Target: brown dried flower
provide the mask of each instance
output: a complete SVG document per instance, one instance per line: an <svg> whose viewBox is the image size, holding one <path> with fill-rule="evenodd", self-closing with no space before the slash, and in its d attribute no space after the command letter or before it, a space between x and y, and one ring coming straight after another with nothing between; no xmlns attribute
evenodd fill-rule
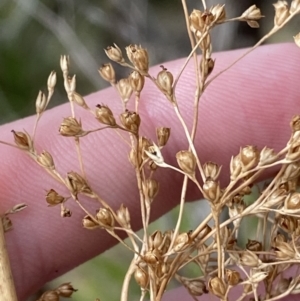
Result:
<svg viewBox="0 0 300 301"><path fill-rule="evenodd" d="M146 289L148 285L149 281L149 276L147 272L146 274L146 271L138 267L137 267L134 274L134 277L139 286L143 289Z"/></svg>
<svg viewBox="0 0 300 301"><path fill-rule="evenodd" d="M116 78L115 71L113 67L110 63L106 63L108 64L103 64L98 70L98 71L100 75L104 80L110 82L108 83L112 84L112 85L116 83Z"/></svg>
<svg viewBox="0 0 300 301"><path fill-rule="evenodd" d="M200 70L203 77L203 80L207 80L205 79L210 75L214 68L215 61L211 58L203 58L202 56L200 64Z"/></svg>
<svg viewBox="0 0 300 301"><path fill-rule="evenodd" d="M63 55L60 58L60 65L61 69L63 72L64 73L68 73L69 66L70 62L69 56Z"/></svg>
<svg viewBox="0 0 300 301"><path fill-rule="evenodd" d="M127 229L129 229L131 228L130 221L130 216L128 208L122 204L121 203L120 209L118 209L116 213L117 213L117 220L119 224L123 227Z"/></svg>
<svg viewBox="0 0 300 301"><path fill-rule="evenodd" d="M113 45L115 46L109 46L105 49L104 50L109 59L110 59L115 62L122 64L125 63L121 49L115 44Z"/></svg>
<svg viewBox="0 0 300 301"><path fill-rule="evenodd" d="M277 2L273 4L273 5L275 9L274 25L277 26L281 26L284 22L289 16L290 15L289 8L287 1L277 1Z"/></svg>
<svg viewBox="0 0 300 301"><path fill-rule="evenodd" d="M215 181L219 177L221 170L221 166L213 162L209 161L209 162L204 163L203 167L203 171L206 178L209 178Z"/></svg>
<svg viewBox="0 0 300 301"><path fill-rule="evenodd" d="M287 210L295 210L299 211L300 207L300 193L298 192L292 192L294 193L289 193L289 194L286 198L284 204L284 208Z"/></svg>
<svg viewBox="0 0 300 301"><path fill-rule="evenodd" d="M96 104L95 114L98 121L104 124L112 126L116 126L116 121L114 117L112 112L108 106L98 104L97 106Z"/></svg>
<svg viewBox="0 0 300 301"><path fill-rule="evenodd" d="M144 86L145 81L145 77L142 75L137 71L134 71L130 73L129 77L129 81L132 88L136 93L140 93L142 90Z"/></svg>
<svg viewBox="0 0 300 301"><path fill-rule="evenodd" d="M150 178L143 181L142 185L144 196L145 194L146 199L153 200L156 196L158 194L159 188L159 182L152 178Z"/></svg>
<svg viewBox="0 0 300 301"><path fill-rule="evenodd" d="M248 145L250 146L246 146L240 149L240 158L242 165L243 170L246 171L252 168L258 163L259 157L259 153L256 147L254 146Z"/></svg>
<svg viewBox="0 0 300 301"><path fill-rule="evenodd" d="M166 95L170 97L173 93L173 76L171 72L167 71L167 69L162 66L161 65L162 70L158 73L156 80L156 82L161 91Z"/></svg>
<svg viewBox="0 0 300 301"><path fill-rule="evenodd" d="M292 0L290 7L290 14L296 13L298 11L299 13L300 9L300 1L298 0Z"/></svg>
<svg viewBox="0 0 300 301"><path fill-rule="evenodd" d="M190 15L189 19L190 21L191 26L191 30L195 32L195 31L204 32L206 26L213 22L214 18L213 14L210 12L203 11L205 12L203 12L199 10L194 9Z"/></svg>
<svg viewBox="0 0 300 301"><path fill-rule="evenodd" d="M252 5L245 11L244 12L241 16L242 19L248 21L256 21L260 20L263 16L261 13L260 9L255 5Z"/></svg>
<svg viewBox="0 0 300 301"><path fill-rule="evenodd" d="M61 213L60 211L61 217L65 218L66 217L71 217L72 213L70 209L65 207L63 202L62 204L61 202Z"/></svg>
<svg viewBox="0 0 300 301"><path fill-rule="evenodd" d="M45 94L41 91L39 91L36 101L35 106L36 104L36 113L38 114L42 114L46 108L47 102L47 98Z"/></svg>
<svg viewBox="0 0 300 301"><path fill-rule="evenodd" d="M88 215L84 216L84 217L82 221L82 224L85 229L92 230L99 228L99 224L94 221L89 215Z"/></svg>
<svg viewBox="0 0 300 301"><path fill-rule="evenodd" d="M213 16L214 18L214 22L217 24L223 23L225 21L226 17L225 5L223 5L219 4L215 5L210 8L210 12Z"/></svg>
<svg viewBox="0 0 300 301"><path fill-rule="evenodd" d="M34 151L33 147L33 143L31 138L29 134L25 131L26 132L17 132L13 130L11 132L13 133L15 144L21 149L33 152Z"/></svg>
<svg viewBox="0 0 300 301"><path fill-rule="evenodd" d="M54 206L63 203L66 199L66 198L58 194L54 189L50 189L46 194L46 201L48 204L48 206Z"/></svg>
<svg viewBox="0 0 300 301"><path fill-rule="evenodd" d="M259 160L258 165L261 166L268 164L270 164L276 161L276 154L274 150L270 148L266 147L264 147L260 152Z"/></svg>
<svg viewBox="0 0 300 301"><path fill-rule="evenodd" d="M179 151L176 155L177 162L180 168L186 173L190 175L194 175L196 167L196 159L192 152L187 150L181 150L183 151Z"/></svg>
<svg viewBox="0 0 300 301"><path fill-rule="evenodd" d="M54 291L46 291L46 292L42 294L42 295L39 299L38 301L58 301L60 300L58 292Z"/></svg>
<svg viewBox="0 0 300 301"><path fill-rule="evenodd" d="M171 130L170 128L162 127L158 127L157 129L156 127L156 131L157 143L159 147L161 147L166 145L168 141L170 136Z"/></svg>
<svg viewBox="0 0 300 301"><path fill-rule="evenodd" d="M240 260L243 265L250 267L257 267L261 262L257 255L254 252L247 250L242 253Z"/></svg>
<svg viewBox="0 0 300 301"><path fill-rule="evenodd" d="M113 227L114 225L114 218L112 212L107 208L101 208L97 211L96 215L96 219L102 224L109 227Z"/></svg>
<svg viewBox="0 0 300 301"><path fill-rule="evenodd" d="M76 92L75 92L73 93L72 94L72 99L76 104L85 109L88 109L89 108L86 103L83 97L83 96Z"/></svg>
<svg viewBox="0 0 300 301"><path fill-rule="evenodd" d="M133 92L133 89L130 81L129 78L124 78L118 81L116 86L120 96L122 100L126 103L128 102Z"/></svg>
<svg viewBox="0 0 300 301"><path fill-rule="evenodd" d="M184 250L190 246L191 244L191 242L190 233L187 233L185 232L180 234L176 237L173 248L174 253L175 252L180 252Z"/></svg>
<svg viewBox="0 0 300 301"><path fill-rule="evenodd" d="M234 286L238 284L239 284L240 280L241 280L240 275L240 273L238 271L230 269L226 269L225 272L227 283L232 286Z"/></svg>
<svg viewBox="0 0 300 301"><path fill-rule="evenodd" d="M60 126L59 131L62 136L71 137L78 137L84 135L85 132L83 130L81 124L81 122L76 120L74 117L66 117L68 118L64 118L63 121Z"/></svg>
<svg viewBox="0 0 300 301"><path fill-rule="evenodd" d="M147 50L138 45L130 45L126 47L126 51L128 58L130 61L134 66L142 75L146 75L148 73L149 65L149 61L148 54Z"/></svg>
<svg viewBox="0 0 300 301"><path fill-rule="evenodd" d="M183 283L184 285L187 289L189 293L193 296L200 296L204 294L208 293L205 283L203 280L197 279L190 280L188 279L184 279Z"/></svg>
<svg viewBox="0 0 300 301"><path fill-rule="evenodd" d="M248 239L248 241L246 245L246 248L251 251L255 252L260 251L262 251L262 246L261 242L254 240L252 240Z"/></svg>
<svg viewBox="0 0 300 301"><path fill-rule="evenodd" d="M298 131L300 131L300 115L295 115L290 122L290 126L292 130L292 133L294 133Z"/></svg>
<svg viewBox="0 0 300 301"><path fill-rule="evenodd" d="M220 298L223 298L226 292L226 286L224 282L221 278L217 277L212 277L208 282L208 290L214 295Z"/></svg>
<svg viewBox="0 0 300 301"><path fill-rule="evenodd" d="M240 154L237 155L231 158L230 165L230 171L231 175L230 177L231 181L237 180L235 179L241 174L242 170L242 164L240 156Z"/></svg>
<svg viewBox="0 0 300 301"><path fill-rule="evenodd" d="M42 166L51 170L54 170L55 168L54 162L52 157L50 153L46 151L44 151L39 155L37 157L37 162Z"/></svg>
<svg viewBox="0 0 300 301"><path fill-rule="evenodd" d="M128 130L136 134L138 133L139 128L141 121L139 114L136 113L128 110L124 110L126 111L120 115L120 119L123 126Z"/></svg>
<svg viewBox="0 0 300 301"><path fill-rule="evenodd" d="M74 289L74 288L71 284L70 282L66 283L65 283L61 285L57 288L56 289L55 291L59 294L59 296L66 298L70 298L71 297L73 293L77 291L77 289Z"/></svg>
<svg viewBox="0 0 300 301"><path fill-rule="evenodd" d="M47 87L49 92L51 93L53 92L56 85L57 79L56 73L55 71L51 71L51 72L47 80Z"/></svg>
<svg viewBox="0 0 300 301"><path fill-rule="evenodd" d="M280 260L286 261L287 260L294 259L296 254L294 249L293 248L289 243L282 241L276 241L275 246L276 258Z"/></svg>
<svg viewBox="0 0 300 301"><path fill-rule="evenodd" d="M208 178L203 185L203 187L204 197L208 200L213 203L215 203L219 201L221 193L220 186L218 182L210 178Z"/></svg>
<svg viewBox="0 0 300 301"><path fill-rule="evenodd" d="M91 189L89 185L88 185L86 181L82 176L77 173L72 171L73 172L68 172L67 175L66 182L72 194L76 196L78 193L82 193L87 195L91 195L93 194Z"/></svg>

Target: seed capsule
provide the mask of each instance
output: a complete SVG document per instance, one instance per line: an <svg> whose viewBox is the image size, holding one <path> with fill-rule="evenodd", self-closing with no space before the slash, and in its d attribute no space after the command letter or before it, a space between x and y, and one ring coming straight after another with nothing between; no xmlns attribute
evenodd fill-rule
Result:
<svg viewBox="0 0 300 301"><path fill-rule="evenodd" d="M75 288L71 285L70 281L69 283L65 283L61 285L55 290L59 295L60 296L65 298L69 298L71 297L73 293L77 291L77 289L73 289Z"/></svg>
<svg viewBox="0 0 300 301"><path fill-rule="evenodd" d="M58 292L54 291L46 291L46 292L42 294L42 295L39 299L39 300L44 301L58 301L60 300Z"/></svg>
<svg viewBox="0 0 300 301"><path fill-rule="evenodd" d="M260 10L256 5L251 5L241 16L241 18L248 21L255 21L259 20L263 17Z"/></svg>
<svg viewBox="0 0 300 301"><path fill-rule="evenodd" d="M220 298L223 298L226 292L226 286L222 279L218 277L212 277L208 282L208 288L211 293Z"/></svg>
<svg viewBox="0 0 300 301"><path fill-rule="evenodd" d="M120 96L122 100L126 103L128 102L133 92L133 88L132 87L129 79L128 78L124 78L118 81L116 86Z"/></svg>
<svg viewBox="0 0 300 301"><path fill-rule="evenodd" d="M109 209L105 208L100 208L96 214L96 219L102 224L109 227L113 227L114 225L114 219L113 215Z"/></svg>
<svg viewBox="0 0 300 301"><path fill-rule="evenodd" d="M110 82L108 83L115 84L116 82L116 78L115 71L113 67L110 63L106 63L108 64L103 64L98 70L98 71L100 75L104 80Z"/></svg>
<svg viewBox="0 0 300 301"><path fill-rule="evenodd" d="M143 187L143 192L146 198L152 200L155 198L159 190L159 182L152 178L151 179L147 179L147 180L143 182L142 189Z"/></svg>
<svg viewBox="0 0 300 301"><path fill-rule="evenodd" d="M47 103L47 99L45 94L41 91L39 91L36 101L36 113L38 114L42 114L46 108Z"/></svg>
<svg viewBox="0 0 300 301"><path fill-rule="evenodd" d="M156 128L156 133L158 146L165 146L167 143L169 139L171 130L170 128L163 127L160 127Z"/></svg>
<svg viewBox="0 0 300 301"><path fill-rule="evenodd" d="M290 12L289 11L289 6L287 2L285 1L277 1L277 2L273 4L273 5L275 9L274 25L277 26L281 26L284 22L289 16Z"/></svg>
<svg viewBox="0 0 300 301"><path fill-rule="evenodd" d="M167 71L167 69L162 66L161 66L163 70L158 73L157 78L156 80L157 84L164 94L171 96L173 93L173 86L172 88L173 82L173 76L171 72Z"/></svg>
<svg viewBox="0 0 300 301"><path fill-rule="evenodd" d="M208 200L213 203L215 203L219 201L221 192L219 183L209 178L208 178L203 185L203 187L204 197Z"/></svg>
<svg viewBox="0 0 300 301"><path fill-rule="evenodd" d="M66 198L58 194L54 189L51 189L47 192L46 197L46 201L48 204L48 206L54 206L63 203L66 199Z"/></svg>
<svg viewBox="0 0 300 301"><path fill-rule="evenodd" d="M142 75L137 71L133 71L129 76L129 81L132 88L136 93L140 93L142 90L144 86L145 80L144 76Z"/></svg>
<svg viewBox="0 0 300 301"><path fill-rule="evenodd" d="M55 169L55 167L53 159L50 153L46 151L43 151L37 158L37 162L42 166L48 169L53 170Z"/></svg>
<svg viewBox="0 0 300 301"><path fill-rule="evenodd" d="M191 175L194 175L196 167L196 159L192 152L187 150L181 150L183 151L179 151L176 155L177 162L180 168L185 172Z"/></svg>
<svg viewBox="0 0 300 301"><path fill-rule="evenodd" d="M120 209L118 209L116 213L117 213L117 220L120 225L127 229L129 229L131 228L130 221L130 216L128 208L121 204Z"/></svg>
<svg viewBox="0 0 300 301"><path fill-rule="evenodd" d="M238 284L239 284L241 277L240 279L240 274L236 270L226 269L225 268L225 273L227 281L228 284L232 286L234 286Z"/></svg>
<svg viewBox="0 0 300 301"><path fill-rule="evenodd" d="M87 215L83 218L82 223L83 227L89 230L93 230L99 228L99 224L94 221L89 215Z"/></svg>
<svg viewBox="0 0 300 301"><path fill-rule="evenodd" d="M17 132L13 130L11 132L13 133L15 144L20 148L29 151L33 151L33 144L32 140L30 136L27 132Z"/></svg>
<svg viewBox="0 0 300 301"><path fill-rule="evenodd" d="M137 268L135 271L134 275L135 279L138 284L142 289L146 289L148 285L149 281L149 277L147 273L142 269L141 268Z"/></svg>
<svg viewBox="0 0 300 301"><path fill-rule="evenodd" d="M113 45L115 46L109 46L104 50L109 59L113 61L121 64L125 62L124 58L123 57L121 49L115 44Z"/></svg>
<svg viewBox="0 0 300 301"><path fill-rule="evenodd" d="M138 132L141 121L139 114L138 114L135 112L130 111L126 110L125 112L120 115L120 119L123 126L127 129L137 134Z"/></svg>
<svg viewBox="0 0 300 301"><path fill-rule="evenodd" d="M84 178L77 173L75 172L69 172L68 174L67 172L67 176L66 180L69 188L72 193L72 194L77 195L78 193L82 193L87 195L91 195L92 194L92 190L91 189Z"/></svg>
<svg viewBox="0 0 300 301"><path fill-rule="evenodd" d="M77 121L75 118L71 117L66 117L68 118L64 118L63 121L60 126L59 131L62 136L70 137L79 136L83 135L84 131L82 129L81 122Z"/></svg>
<svg viewBox="0 0 300 301"><path fill-rule="evenodd" d="M143 75L148 73L149 65L149 61L148 54L147 50L137 45L128 45L130 46L126 47L126 51L128 58L137 70Z"/></svg>
<svg viewBox="0 0 300 301"><path fill-rule="evenodd" d="M116 121L114 117L112 112L108 106L98 104L96 107L95 112L96 117L98 121L102 123L107 125L114 126L116 125Z"/></svg>

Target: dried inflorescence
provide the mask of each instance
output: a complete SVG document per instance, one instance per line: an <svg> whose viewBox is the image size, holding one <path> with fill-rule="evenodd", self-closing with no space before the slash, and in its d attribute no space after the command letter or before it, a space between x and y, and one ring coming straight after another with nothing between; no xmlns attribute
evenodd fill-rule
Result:
<svg viewBox="0 0 300 301"><path fill-rule="evenodd" d="M141 290L141 300L149 295L151 300L159 301L171 280L175 279L185 287L191 296L198 297L204 294L211 294L223 301L229 300L228 294L240 285L243 292L238 300L248 296L258 300L274 300L287 295L300 293L300 275L290 279L284 277L284 271L293 265L299 268L300 258L299 250L300 224L300 194L297 190L300 173L300 116L294 116L291 122L291 136L284 148L277 152L267 146L259 150L255 145L242 146L237 154L233 155L229 164L230 170L228 185L223 187L220 182L221 166L213 162L202 162L194 145L198 121L195 117L190 132L180 112L176 97L176 87L186 64L177 76L163 66L156 76L150 74L148 51L140 45L132 44L125 48L126 58L120 48L115 44L104 51L112 62L131 69L128 78L117 79L113 64L107 63L99 67L99 74L116 89L119 96L122 110L118 117L108 105L99 104L92 110L76 90L76 77L69 74L70 60L68 56L62 56L60 62L66 92L71 108L71 114L63 119L58 129L60 135L74 140L77 149L80 171L70 171L64 176L57 171L54 158L48 151L39 152L34 144L37 125L53 94L56 82L56 74L52 71L47 81L48 94L39 92L36 102L37 120L31 135L25 131L12 131L16 147L25 152L69 191L65 197L51 187L46 193L46 201L49 207L60 206L61 217L71 217L71 210L65 206L69 199L73 199L83 210L82 224L85 229L106 231L113 236L134 254L124 282L121 301L127 301L129 279L133 276ZM130 215L130 205L121 204L118 209L112 208L88 182L81 155L80 140L96 131L101 130L116 131L130 147L128 158L135 172L139 194L143 234L140 238L133 232ZM259 27L258 21L263 17L259 9L254 4L237 18L228 19L225 5L215 5L208 9L203 1L205 10L195 10L185 16L192 49L189 58L193 57L196 71L197 93L196 106L190 109L197 111L200 98L210 84L222 71L212 77L215 64L210 33L212 28L226 22L237 21L247 22L250 27ZM152 141L141 133L142 116L139 112L139 102L147 78L165 97L174 110L186 135L188 145L187 149L178 149L175 157L178 167L165 162L162 149L167 148L171 133L171 127L164 125L156 128L156 141ZM156 230L151 235L148 230L152 205L160 191L160 184L156 177L157 168L167 168L184 175L178 220L173 230L165 231ZM209 204L211 213L192 230L181 228L188 180L192 181ZM267 38L283 27L291 18L300 13L300 1L293 0L290 6L285 0L275 3L274 27L248 53L256 48ZM258 220L258 231L255 239L249 239L245 247L238 244L240 225L244 217L255 216ZM260 190L259 196L249 204L245 197L250 194L258 178L269 168L274 168L278 171L274 178ZM58 300L60 296L68 297L75 291L68 282L57 289L44 293L39 301ZM75 104L86 110L96 119L94 130L84 130L80 118L75 115ZM188 278L181 270L190 264L196 264L201 272L198 277ZM82 204L82 197L89 197L99 203L98 211L91 211ZM258 284L264 285L265 292L257 296ZM129 241L125 243L118 231L128 234ZM10 228L9 219L5 216L3 222L6 228ZM226 208L229 214L225 220L220 219ZM296 44L300 45L299 34L294 37ZM187 13L185 0L182 6ZM198 52L202 55L199 62Z"/></svg>

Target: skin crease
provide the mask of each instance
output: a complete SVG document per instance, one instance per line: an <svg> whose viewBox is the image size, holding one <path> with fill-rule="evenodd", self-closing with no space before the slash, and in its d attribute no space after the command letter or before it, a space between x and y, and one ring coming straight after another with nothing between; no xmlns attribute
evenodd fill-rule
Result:
<svg viewBox="0 0 300 301"><path fill-rule="evenodd" d="M227 183L229 161L231 156L237 154L240 146L252 144L261 148L266 145L278 151L285 145L290 136L289 123L293 115L299 113L300 51L294 44L280 44L260 47L212 83L201 99L198 131L196 146L202 163L209 160L214 161L223 166L221 180L222 186ZM114 240L103 231L88 231L82 229L81 219L85 214L70 200L66 205L74 212L71 218L60 218L60 211L59 207L47 208L45 200L45 190L52 188L67 196L67 190L60 186L44 171L19 150L0 144L1 167L0 172L0 212L4 212L17 203L24 202L28 204L28 209L12 217L15 229L6 234L8 248L19 299L23 301L46 282L60 275L109 248L114 244ZM124 202L129 208L134 229L140 227L139 218L139 203L133 170L128 162L126 151L128 148L112 130L107 130L89 135L82 140L83 161L87 172L89 183L95 191L116 209ZM142 124L140 133L155 140L155 127L162 126L171 127L171 138L163 153L166 162L176 165L174 158L177 151L188 148L184 134L169 102L153 86L151 82L146 82L146 87L142 94L140 109ZM39 151L46 150L52 154L58 171L62 174L72 170L79 171L73 139L61 137L58 133L58 128L63 117L71 116L68 104L45 111L38 128L36 146ZM182 176L166 170L158 170L156 177L160 183L160 192L153 204L153 220L179 203ZM176 94L182 114L190 127L192 121L191 108L193 102L194 80L194 70L191 62L179 83ZM117 116L121 111L121 106L116 92L110 88L85 97L86 101L92 109L99 103L107 104ZM12 141L11 130L21 131L25 128L30 134L34 121L34 117L29 117L0 127L0 136L2 141ZM243 54L245 50L234 51L214 54L216 60L215 73ZM84 129L93 129L100 126L88 113L76 107L77 116L81 118ZM163 64L175 77L184 61L180 60ZM167 293L165 300L189 298L183 290ZM188 200L194 200L201 197L193 185L189 184ZM83 204L93 213L98 207L93 201L83 199ZM155 76L161 68L153 67L150 73ZM208 296L199 300L214 300ZM283 300L296 300L295 296Z"/></svg>

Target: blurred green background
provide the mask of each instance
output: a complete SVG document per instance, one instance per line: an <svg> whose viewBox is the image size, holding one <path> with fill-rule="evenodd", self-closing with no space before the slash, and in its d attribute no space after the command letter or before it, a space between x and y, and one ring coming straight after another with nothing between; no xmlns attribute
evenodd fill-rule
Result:
<svg viewBox="0 0 300 301"><path fill-rule="evenodd" d="M107 61L103 49L115 42L122 48L132 43L140 44L149 50L151 65L185 56L190 52L180 0L35 0L0 0L0 124L8 122L34 113L35 101L38 91L46 89L46 81L51 69L58 72L58 85L51 106L57 105L66 101L59 68L59 58L61 54L70 54L72 72L77 74L78 92L84 95L105 87L106 83L100 79L96 68ZM79 267L42 289L52 288L64 282L71 281L80 291L74 295L73 300L94 300L97 296L103 300L118 300L122 279L132 254L117 246L108 252ZM213 30L213 51L225 50L250 46L272 27L273 13L272 1L227 0L222 2L214 0L207 1L208 6L225 3L228 17L238 16L253 3L262 8L262 13L267 16L261 23L261 29L252 29L243 23L232 23ZM292 36L300 30L299 18L268 42L292 41ZM185 215L183 229L192 229L197 217L199 220L198 203L189 204L190 208ZM152 228L168 229L174 227L177 214L176 208L168 216L163 218ZM201 0L187 0L190 10L194 8L201 9ZM27 300L37 300L36 295Z"/></svg>
<svg viewBox="0 0 300 301"><path fill-rule="evenodd" d="M72 72L77 74L79 92L84 95L102 88L106 85L98 76L97 67L107 61L102 49L116 42L121 48L133 43L141 44L149 50L151 65L188 55L189 47L181 6L181 0L88 0L84 1L76 0L28 0L24 1L0 0L0 124L34 113L34 104L39 89L45 89L46 80L51 70L57 70L59 75L59 58L61 54L69 54L72 62ZM213 34L213 45L215 51L244 47L252 45L264 33L270 28L269 22L273 22L273 8L270 1L225 0L228 17L237 16L254 3L262 6L262 12L268 17L261 21L261 29L252 29L243 23L233 23L214 29ZM67 101L61 84L58 84L51 106ZM277 35L275 39L291 41L291 32L295 33L294 28L299 27L299 22L295 21L281 36ZM201 9L201 0L187 0L189 7ZM220 3L216 0L210 0L207 5Z"/></svg>

